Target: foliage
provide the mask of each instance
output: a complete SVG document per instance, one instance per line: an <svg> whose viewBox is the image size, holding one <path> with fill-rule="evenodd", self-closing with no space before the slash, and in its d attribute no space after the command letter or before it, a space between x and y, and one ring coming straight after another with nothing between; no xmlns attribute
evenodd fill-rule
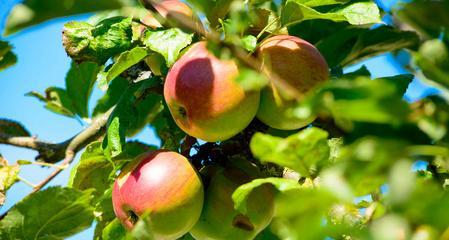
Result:
<svg viewBox="0 0 449 240"><path fill-rule="evenodd" d="M44 103L45 108L55 113L90 123L98 117L108 116L105 133L88 139L78 164L73 167L67 187L51 187L32 194L16 204L0 222L0 239L63 239L84 230L96 222L94 239L153 239L150 220L143 215L132 231L126 231L115 217L111 201L112 184L123 166L140 154L158 148L129 139L147 127L152 128L161 141L161 148L179 152L187 156L201 173L206 187L209 180L207 170L217 165L227 166L233 160L250 161L262 171L259 178L241 185L232 195L236 210L245 215L252 191L263 185L269 185L276 193L274 219L255 239L424 239L448 239L449 196L447 191L449 183L449 62L448 1L415 0L405 3L389 12L382 11L374 1L343 0L289 0L281 1L259 0L194 0L186 1L196 10L208 32L205 36L165 25L155 28L145 24L145 14L150 14L136 1L117 0L113 1L27 1L16 5L8 18L5 33L10 34L53 18L97 11L90 21L65 23L62 42L72 62L65 79L65 87L48 87L43 94L33 91L27 94ZM189 137L175 124L163 96L164 77L173 65L194 42L208 41L208 48L222 59L236 61L240 71L235 81L246 91L258 91L275 83L276 79L257 67L257 57L244 61L245 57L257 55L257 48L264 39L279 34L298 36L315 45L326 60L331 71L331 79L315 87L303 96L293 99L290 115L300 121L318 116L308 127L290 131L274 130L256 120L236 136L223 142L205 143ZM408 73L372 79L370 71L366 67L347 73L346 67L378 54L406 55L400 62ZM19 180L20 165L33 163L24 159L12 165L0 156L0 207L4 201L7 190ZM13 120L0 119L0 144L11 144L11 140L34 139L25 127ZM408 102L403 98L410 84L416 77L435 87L439 93L414 102ZM0 71L16 64L17 59L9 42L0 41ZM103 96L91 108L90 99L94 86L104 90ZM384 24L381 19L395 18L394 24ZM36 149L40 152L49 144L41 143ZM188 233L181 239L193 239Z"/></svg>

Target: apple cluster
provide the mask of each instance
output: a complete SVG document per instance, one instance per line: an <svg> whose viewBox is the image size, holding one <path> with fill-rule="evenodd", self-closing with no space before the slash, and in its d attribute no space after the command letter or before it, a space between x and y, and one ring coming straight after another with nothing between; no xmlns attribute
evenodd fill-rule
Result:
<svg viewBox="0 0 449 240"><path fill-rule="evenodd" d="M189 135L209 142L224 141L239 133L256 117L270 127L283 130L292 130L301 128L311 123L315 118L299 119L293 116L291 112L296 102L288 97L272 83L260 91L245 91L235 80L239 73L238 65L232 60L225 60L219 59L207 50L207 42L199 42L192 45L182 57L176 62L167 75L164 87L164 96L171 113L178 126ZM267 39L260 44L257 54L261 61L265 71L272 71L285 81L298 92L305 93L318 84L329 79L329 71L326 61L313 45L295 36L279 35Z"/></svg>
<svg viewBox="0 0 449 240"><path fill-rule="evenodd" d="M235 210L231 195L238 187L261 176L258 167L247 161L229 161L225 167L211 166L202 168L199 174L187 158L175 152L160 150L146 153L138 157L124 168L115 182L112 195L114 212L125 228L132 229L139 219L143 218L149 222L155 239L177 239L189 232L195 239L202 240L254 239L271 221L274 209L273 205L274 193L270 186L264 185L254 190L248 198L247 212L243 214ZM311 123L314 118L299 120L291 115L291 111L296 102L271 83L262 90L245 91L235 80L239 75L239 69L236 61L220 59L210 52L204 40L191 45L171 68L166 77L164 87L164 98L176 124L189 135L210 142L224 141L234 136L246 128L255 117L270 127L283 130L291 130L303 127ZM262 63L262 71L274 73L299 92L305 93L318 84L329 79L329 71L326 61L313 45L295 36L279 35L267 39L262 42L255 53ZM184 3L177 1L162 1L166 6L151 6L167 19L170 14L179 13L192 19L193 13ZM148 24L152 24L153 19L147 19ZM210 181L203 181L206 177ZM167 9L175 12L170 13Z"/></svg>
<svg viewBox="0 0 449 240"><path fill-rule="evenodd" d="M270 185L261 186L252 192L248 199L248 208L246 213L242 214L235 210L231 194L241 185L262 176L257 167L250 162L242 161L232 161L225 167L210 166L202 169L202 175L209 178L206 189L204 189L202 178L186 157L177 153L161 150L142 154L124 168L114 184L112 195L113 206L116 215L126 229L131 230L140 218L145 219L151 227L151 231L157 240L177 239L189 232L196 239L200 240L211 239L222 240L231 239L248 240L252 239L270 223L273 216L274 208L273 204L274 192Z"/></svg>

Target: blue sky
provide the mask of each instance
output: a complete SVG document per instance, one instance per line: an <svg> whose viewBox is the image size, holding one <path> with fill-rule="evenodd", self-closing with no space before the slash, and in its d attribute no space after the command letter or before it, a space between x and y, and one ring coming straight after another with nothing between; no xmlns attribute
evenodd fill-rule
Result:
<svg viewBox="0 0 449 240"><path fill-rule="evenodd" d="M23 123L31 133L37 135L39 138L54 142L62 141L75 134L85 127L76 120L51 113L43 108L41 103L33 98L24 96L24 94L32 90L42 92L49 86L55 86L64 87L64 79L70 64L70 60L63 49L61 41L61 30L64 23L70 20L86 20L88 15L53 20L6 38L14 47L14 51L18 56L18 64L0 73L0 118L5 118L17 120ZM383 55L350 67L346 71L357 69L360 65L365 64L375 77L389 76L407 72L389 55ZM0 145L0 153L11 162L21 159L31 160L35 157L36 153L32 151L8 146ZM6 203L0 210L2 213L29 193L31 187L19 182L9 190ZM19 176L37 184L53 170L32 166L24 166ZM415 80L407 91L406 99L413 100L418 98L430 89ZM0 5L0 29L4 24L4 20L8 10L16 0L1 0ZM152 130L148 128L136 137L145 142L158 145L159 141L154 136ZM66 185L70 170L66 170L53 181L50 185ZM93 234L93 227L69 239L91 239ZM91 108L102 94L100 90L96 89L93 94L90 104Z"/></svg>

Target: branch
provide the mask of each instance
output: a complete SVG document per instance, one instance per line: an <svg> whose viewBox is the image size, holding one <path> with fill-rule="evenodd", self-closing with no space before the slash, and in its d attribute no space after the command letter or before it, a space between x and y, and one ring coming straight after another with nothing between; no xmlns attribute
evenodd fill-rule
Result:
<svg viewBox="0 0 449 240"><path fill-rule="evenodd" d="M41 140L36 137L18 137L0 133L0 144L4 144L35 150L39 152L39 155L35 158L37 160L49 163L55 163L65 158L67 154L67 150L71 149L75 153L86 146L88 143L104 134L106 122L113 109L110 110L97 118L93 122L90 126L71 138L60 143L51 143Z"/></svg>
<svg viewBox="0 0 449 240"><path fill-rule="evenodd" d="M53 144L40 141L32 137L11 137L0 135L0 143L37 150L41 153L41 151L48 152L55 150L57 150L52 156L51 160L58 159L54 162L58 161L62 158L64 158L60 168L55 169L51 174L33 188L33 190L29 193L27 197L40 190L44 187L68 166L72 163L75 158L77 152L83 148L89 143L103 135L105 131L108 119L114 108L111 108L109 111L94 119L91 125L73 137L59 144ZM6 216L9 210L0 216L0 221ZM61 149L63 149L63 156L59 159ZM44 159L47 163L49 159Z"/></svg>
<svg viewBox="0 0 449 240"><path fill-rule="evenodd" d="M89 127L84 130L77 135L65 142L61 143L61 144L66 146L64 154L65 156L60 168L58 168L53 172L45 179L37 185L30 194L38 191L41 189L49 182L67 167L74 159L77 152L85 147L86 145L100 137L104 132L106 128L106 124L109 117L113 110L112 108L102 115L96 118Z"/></svg>

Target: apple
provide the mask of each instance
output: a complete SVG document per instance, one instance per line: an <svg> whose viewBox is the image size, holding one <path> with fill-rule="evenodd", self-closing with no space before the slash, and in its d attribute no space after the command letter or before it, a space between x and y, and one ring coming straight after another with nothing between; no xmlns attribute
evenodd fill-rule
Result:
<svg viewBox="0 0 449 240"><path fill-rule="evenodd" d="M149 221L151 225L155 239L176 239L187 233L197 221L200 215L204 199L204 192L202 182L199 175L187 159L178 153L161 150L157 151L153 151L142 154L124 168L115 182L113 187L112 198L114 211L117 217L126 229L132 229L140 216L148 214Z"/></svg>
<svg viewBox="0 0 449 240"><path fill-rule="evenodd" d="M141 0L141 1L145 7L151 10L153 9L157 11L164 19L166 19L169 25L182 28L183 30L190 31L189 24L195 24L196 29L203 29L203 26L201 22L198 17L188 5L181 1L177 0L161 0L152 2L147 0Z"/></svg>
<svg viewBox="0 0 449 240"><path fill-rule="evenodd" d="M258 56L261 60L264 68L275 73L287 82L298 91L305 94L311 89L329 78L329 69L325 59L315 47L306 41L294 36L284 35L278 35L267 39L261 43L257 51ZM283 93L272 84L261 91L261 100L259 110L257 114L258 119L270 127L283 130L294 130L308 125L314 120L314 116L304 119L295 118L292 114L292 109L295 104L295 100L288 100Z"/></svg>
<svg viewBox="0 0 449 240"><path fill-rule="evenodd" d="M186 52L173 66L169 71L166 78L164 86L164 96L170 111L175 121L180 128L188 134L192 136L209 142L222 141L230 138L243 130L251 121L255 117L259 105L260 95L259 91L246 92L234 79L239 75L239 70L235 62L231 60L221 60L208 51L206 42L199 42L192 45Z"/></svg>
<svg viewBox="0 0 449 240"><path fill-rule="evenodd" d="M232 168L221 168L215 171L206 189L206 195L203 210L200 218L190 232L193 237L198 240L227 240L231 239L246 240L254 239L259 233L269 225L273 216L274 210L274 192L271 186L267 185L263 185L253 190L248 199L247 208L247 213L244 215L234 209L234 203L232 199L232 194L239 186L256 178L258 174L252 174L247 169L231 167Z"/></svg>

